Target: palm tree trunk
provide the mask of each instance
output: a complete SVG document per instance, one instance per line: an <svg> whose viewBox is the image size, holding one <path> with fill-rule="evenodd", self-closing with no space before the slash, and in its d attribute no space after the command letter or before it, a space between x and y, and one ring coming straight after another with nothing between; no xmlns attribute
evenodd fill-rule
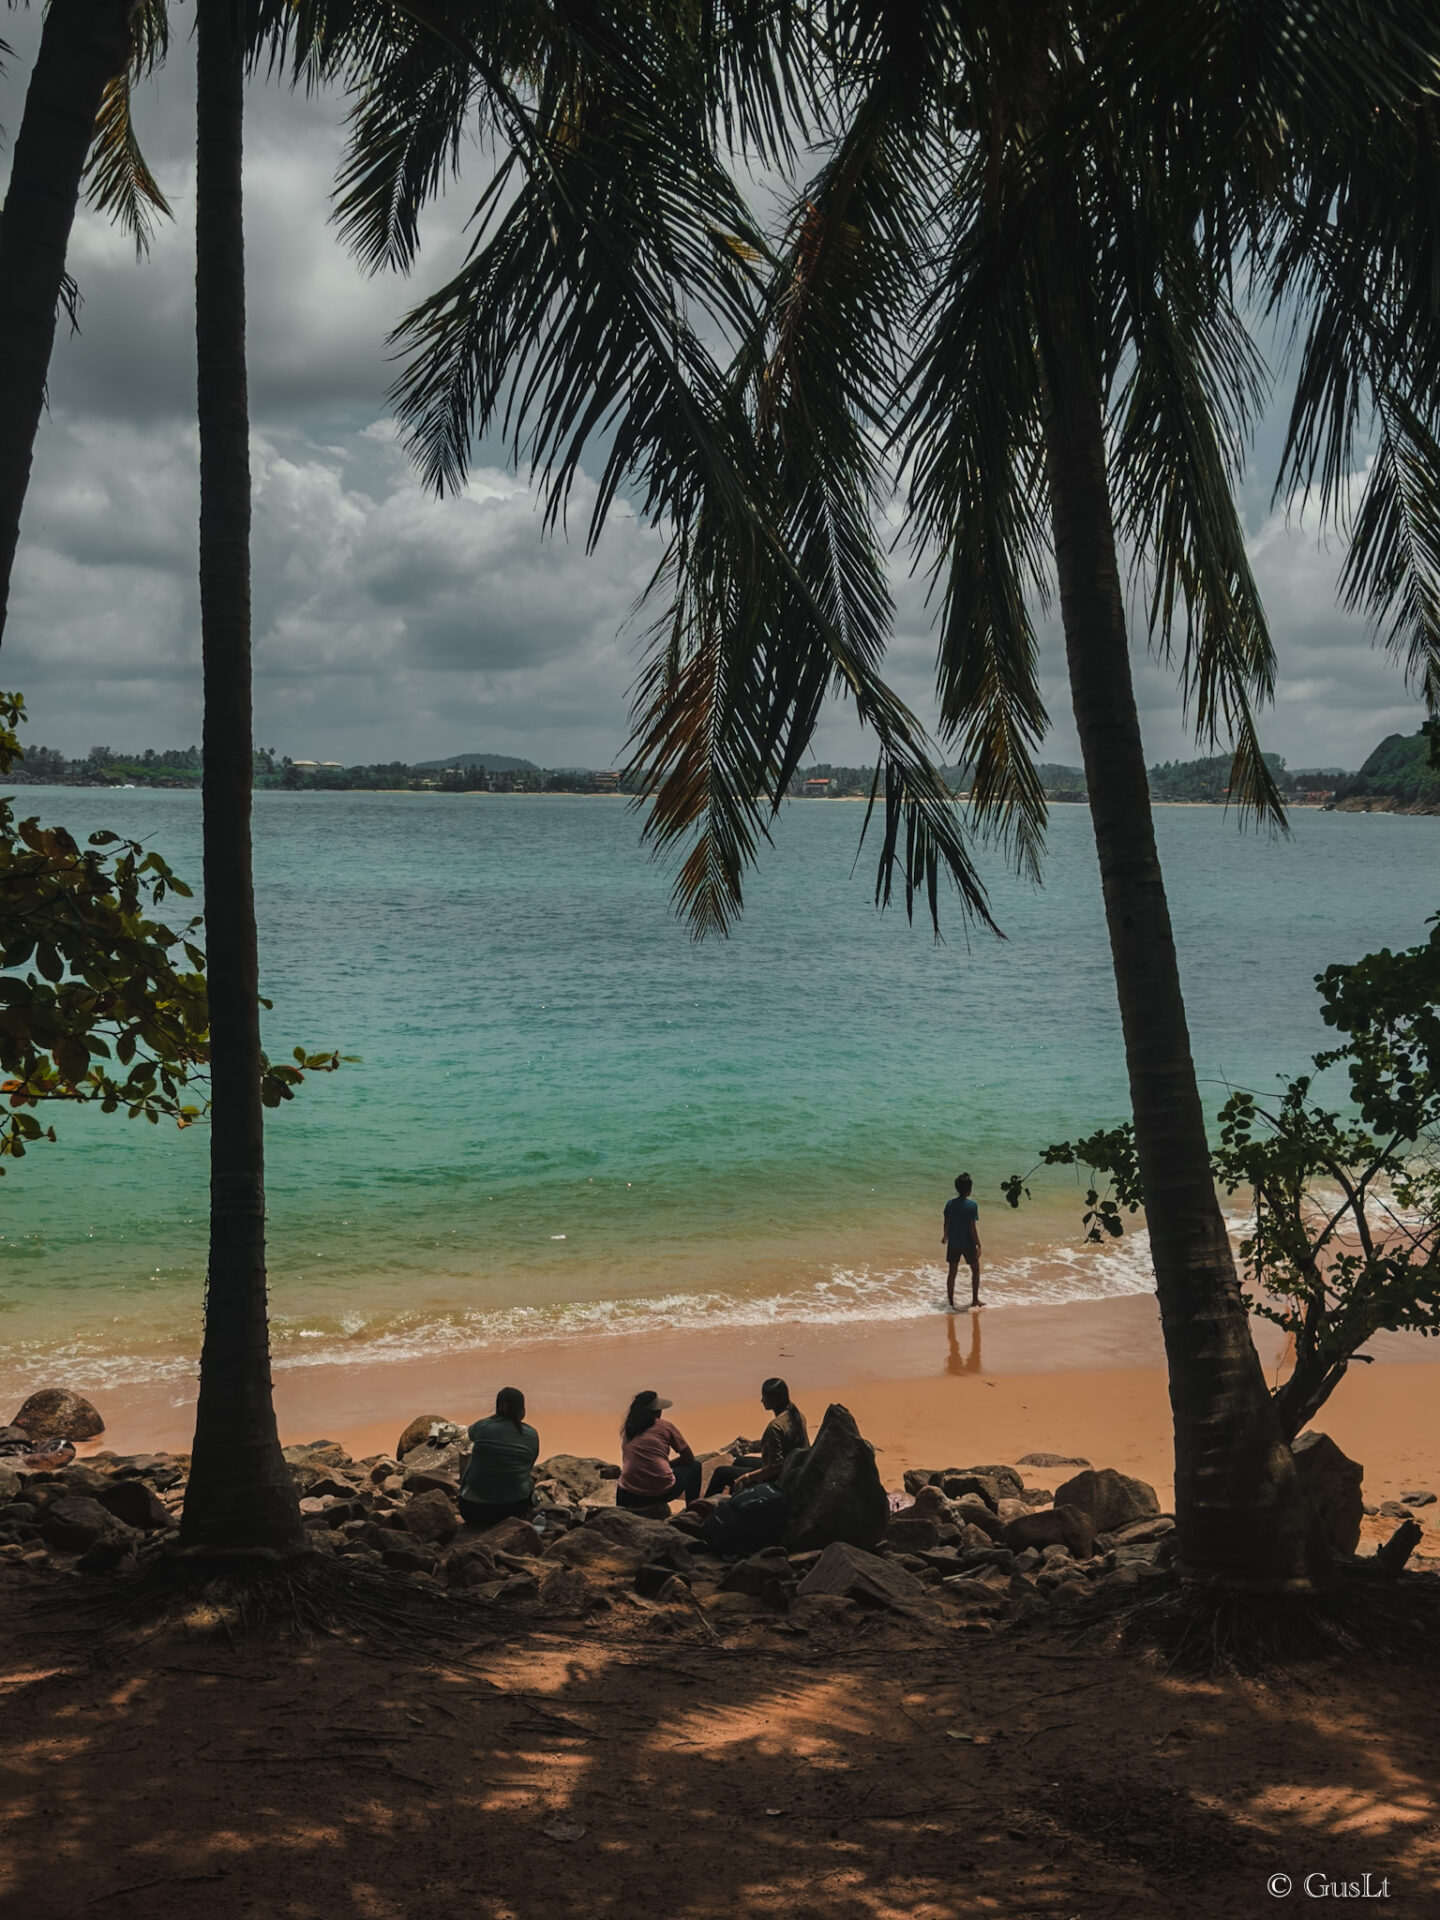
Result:
<svg viewBox="0 0 1440 1920"><path fill-rule="evenodd" d="M45 394L70 233L96 118L106 83L125 68L131 55L130 0L50 0L15 146L11 177L0 219L0 637L3 632L20 521Z"/></svg>
<svg viewBox="0 0 1440 1920"><path fill-rule="evenodd" d="M1064 326L1052 327L1045 345L1045 435L1056 560L1073 707L1085 766L1124 1036L1135 1131L1167 1358L1175 1437L1177 1530L1182 1569L1198 1581L1231 1588L1275 1591L1309 1584L1308 1523L1292 1459L1282 1437L1250 1330L1213 1179L1152 815L1134 691L1109 492L1100 383L1083 339Z"/></svg>
<svg viewBox="0 0 1440 1920"><path fill-rule="evenodd" d="M238 0L199 0L197 12L197 239L196 304L200 454L200 585L204 696L203 755L203 854L211 1032L211 1218L206 1313L193 1458L183 1517L183 1544L225 1550L288 1549L303 1540L295 1489L280 1450L272 1397L267 1315L263 1114L251 832L253 766L250 610L250 485L246 375L242 174L244 51Z"/></svg>

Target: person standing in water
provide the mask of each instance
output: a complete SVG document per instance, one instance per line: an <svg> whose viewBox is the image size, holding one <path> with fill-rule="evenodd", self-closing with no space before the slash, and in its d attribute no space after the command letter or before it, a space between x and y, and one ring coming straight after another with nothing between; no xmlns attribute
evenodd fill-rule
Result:
<svg viewBox="0 0 1440 1920"><path fill-rule="evenodd" d="M969 1173L962 1173L955 1180L955 1197L947 1201L943 1210L942 1240L946 1248L948 1264L947 1281L947 1298L949 1310L955 1310L955 1285L959 1264L963 1259L969 1267L972 1287L971 1308L978 1308L984 1304L979 1298L981 1245L978 1228L978 1205L972 1197L973 1181Z"/></svg>

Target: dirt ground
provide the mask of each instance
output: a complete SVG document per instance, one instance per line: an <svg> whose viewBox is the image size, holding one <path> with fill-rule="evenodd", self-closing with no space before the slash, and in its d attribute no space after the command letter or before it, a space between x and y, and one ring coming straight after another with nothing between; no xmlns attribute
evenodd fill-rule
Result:
<svg viewBox="0 0 1440 1920"><path fill-rule="evenodd" d="M500 1622L477 1611L444 1657L335 1639L306 1643L180 1631L130 1647L53 1631L20 1604L35 1587L4 1577L0 1608L0 1910L22 1919L213 1920L592 1920L651 1912L668 1920L738 1920L781 1912L795 1920L951 1920L955 1916L1171 1916L1229 1920L1298 1908L1366 1875L1384 1914L1440 1915L1440 1759L1433 1674L1375 1660L1294 1670L1279 1680L1182 1681L1142 1658L1078 1651L1057 1624L986 1633L874 1615L797 1629L780 1616L726 1619L635 1601L580 1622Z"/></svg>

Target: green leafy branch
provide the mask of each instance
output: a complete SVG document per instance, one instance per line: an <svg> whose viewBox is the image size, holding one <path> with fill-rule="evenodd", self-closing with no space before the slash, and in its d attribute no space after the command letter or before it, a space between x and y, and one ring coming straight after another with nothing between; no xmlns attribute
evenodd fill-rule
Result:
<svg viewBox="0 0 1440 1920"><path fill-rule="evenodd" d="M22 1159L30 1143L56 1136L35 1111L53 1102L91 1104L156 1124L164 1116L183 1128L202 1118L207 1106L194 1095L209 1063L208 996L199 915L173 923L157 914L167 898L189 899L192 892L158 853L108 830L93 833L83 848L67 830L16 817L12 799L0 798L0 1159ZM335 1071L342 1056L296 1048L293 1064L263 1061L263 1098L271 1108L290 1098L307 1073ZM17 731L25 716L21 696L0 694L0 776L23 757Z"/></svg>
<svg viewBox="0 0 1440 1920"><path fill-rule="evenodd" d="M1385 949L1316 976L1324 1021L1346 1037L1343 1045L1314 1055L1315 1070L1345 1067L1354 1111L1346 1115L1317 1103L1311 1073L1283 1081L1278 1099L1266 1102L1250 1091L1235 1091L1221 1109L1212 1167L1218 1186L1250 1197L1254 1217L1239 1247L1249 1310L1285 1330L1293 1345L1293 1366L1274 1394L1284 1433L1292 1439L1323 1405L1367 1342L1380 1330L1440 1334L1440 915L1427 942L1396 954ZM1013 1175L1001 1189L1017 1208L1038 1165L1082 1165L1091 1175L1081 1222L1091 1243L1124 1233L1122 1212L1137 1213L1145 1203L1132 1129L1128 1124L1048 1147L1031 1175Z"/></svg>

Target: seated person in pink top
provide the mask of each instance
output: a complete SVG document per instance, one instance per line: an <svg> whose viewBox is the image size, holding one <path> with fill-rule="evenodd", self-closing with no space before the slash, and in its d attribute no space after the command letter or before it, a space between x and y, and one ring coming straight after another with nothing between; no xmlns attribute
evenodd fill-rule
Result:
<svg viewBox="0 0 1440 1920"><path fill-rule="evenodd" d="M622 1428L622 1469L616 1493L616 1507L634 1509L666 1504L678 1498L689 1504L700 1495L701 1468L679 1429L662 1414L674 1404L650 1389L635 1395Z"/></svg>

